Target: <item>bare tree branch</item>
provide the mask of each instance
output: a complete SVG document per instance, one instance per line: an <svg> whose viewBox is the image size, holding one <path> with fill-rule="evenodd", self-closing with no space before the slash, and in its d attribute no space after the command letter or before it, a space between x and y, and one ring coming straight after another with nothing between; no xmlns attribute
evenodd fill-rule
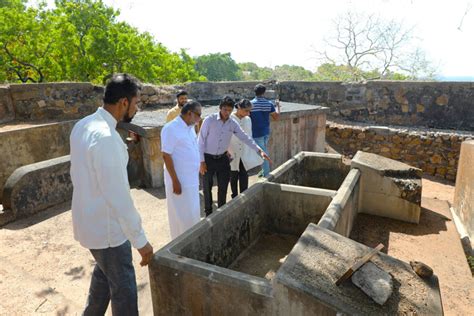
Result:
<svg viewBox="0 0 474 316"><path fill-rule="evenodd" d="M411 54L414 28L405 28L401 22L393 20L387 21L373 15L366 16L349 11L343 15L338 16L333 20L334 28L334 32L324 39L328 49L319 54L324 62L336 65L345 65L353 73L353 80L357 81L363 79L364 73L371 72L368 76L375 77L375 73L379 73L382 78L391 74L397 69L408 72L410 76L414 73L419 74L421 69L419 66L415 72L411 67L405 66L413 62L409 60L404 60L410 57L415 58L416 54ZM428 63L424 57L422 65L427 69ZM405 69L412 69L408 71Z"/></svg>
<svg viewBox="0 0 474 316"><path fill-rule="evenodd" d="M464 19L469 12L472 8L472 3L468 3L464 13L461 19L459 26L456 28L460 31L462 31L462 29L461 29L464 22Z"/></svg>

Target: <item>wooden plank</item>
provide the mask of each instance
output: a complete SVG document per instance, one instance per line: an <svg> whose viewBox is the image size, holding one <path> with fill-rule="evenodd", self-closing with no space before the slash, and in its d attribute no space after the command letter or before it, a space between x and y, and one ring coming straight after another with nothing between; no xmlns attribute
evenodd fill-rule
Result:
<svg viewBox="0 0 474 316"><path fill-rule="evenodd" d="M352 276L353 273L358 270L361 266L367 262L376 254L382 249L384 248L384 245L380 243L377 247L373 249L363 257L355 263L337 280L335 284L338 286L347 279Z"/></svg>

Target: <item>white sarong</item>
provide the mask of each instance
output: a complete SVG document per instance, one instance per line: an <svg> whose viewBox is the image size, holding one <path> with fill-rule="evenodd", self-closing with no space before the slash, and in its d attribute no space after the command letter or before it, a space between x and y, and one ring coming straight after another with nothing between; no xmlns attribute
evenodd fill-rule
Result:
<svg viewBox="0 0 474 316"><path fill-rule="evenodd" d="M200 221L200 210L199 187L197 186L182 188L182 193L179 195L174 194L172 186L173 185L165 186L169 221L171 238L174 239L191 227Z"/></svg>

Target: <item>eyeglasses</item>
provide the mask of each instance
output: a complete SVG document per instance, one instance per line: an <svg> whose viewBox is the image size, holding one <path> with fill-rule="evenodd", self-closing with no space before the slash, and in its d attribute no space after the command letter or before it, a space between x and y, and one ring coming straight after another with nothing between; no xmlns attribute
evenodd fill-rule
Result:
<svg viewBox="0 0 474 316"><path fill-rule="evenodd" d="M201 117L202 113L191 111L191 112L195 114L199 117Z"/></svg>

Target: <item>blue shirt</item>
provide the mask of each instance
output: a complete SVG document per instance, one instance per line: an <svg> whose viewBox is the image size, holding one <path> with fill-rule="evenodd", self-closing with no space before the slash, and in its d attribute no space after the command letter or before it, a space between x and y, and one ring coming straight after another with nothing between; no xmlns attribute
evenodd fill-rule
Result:
<svg viewBox="0 0 474 316"><path fill-rule="evenodd" d="M275 107L273 103L265 98L261 97L255 97L251 102L253 105L250 115L252 122L252 134L254 138L257 138L269 135L270 133L270 113L275 112Z"/></svg>

